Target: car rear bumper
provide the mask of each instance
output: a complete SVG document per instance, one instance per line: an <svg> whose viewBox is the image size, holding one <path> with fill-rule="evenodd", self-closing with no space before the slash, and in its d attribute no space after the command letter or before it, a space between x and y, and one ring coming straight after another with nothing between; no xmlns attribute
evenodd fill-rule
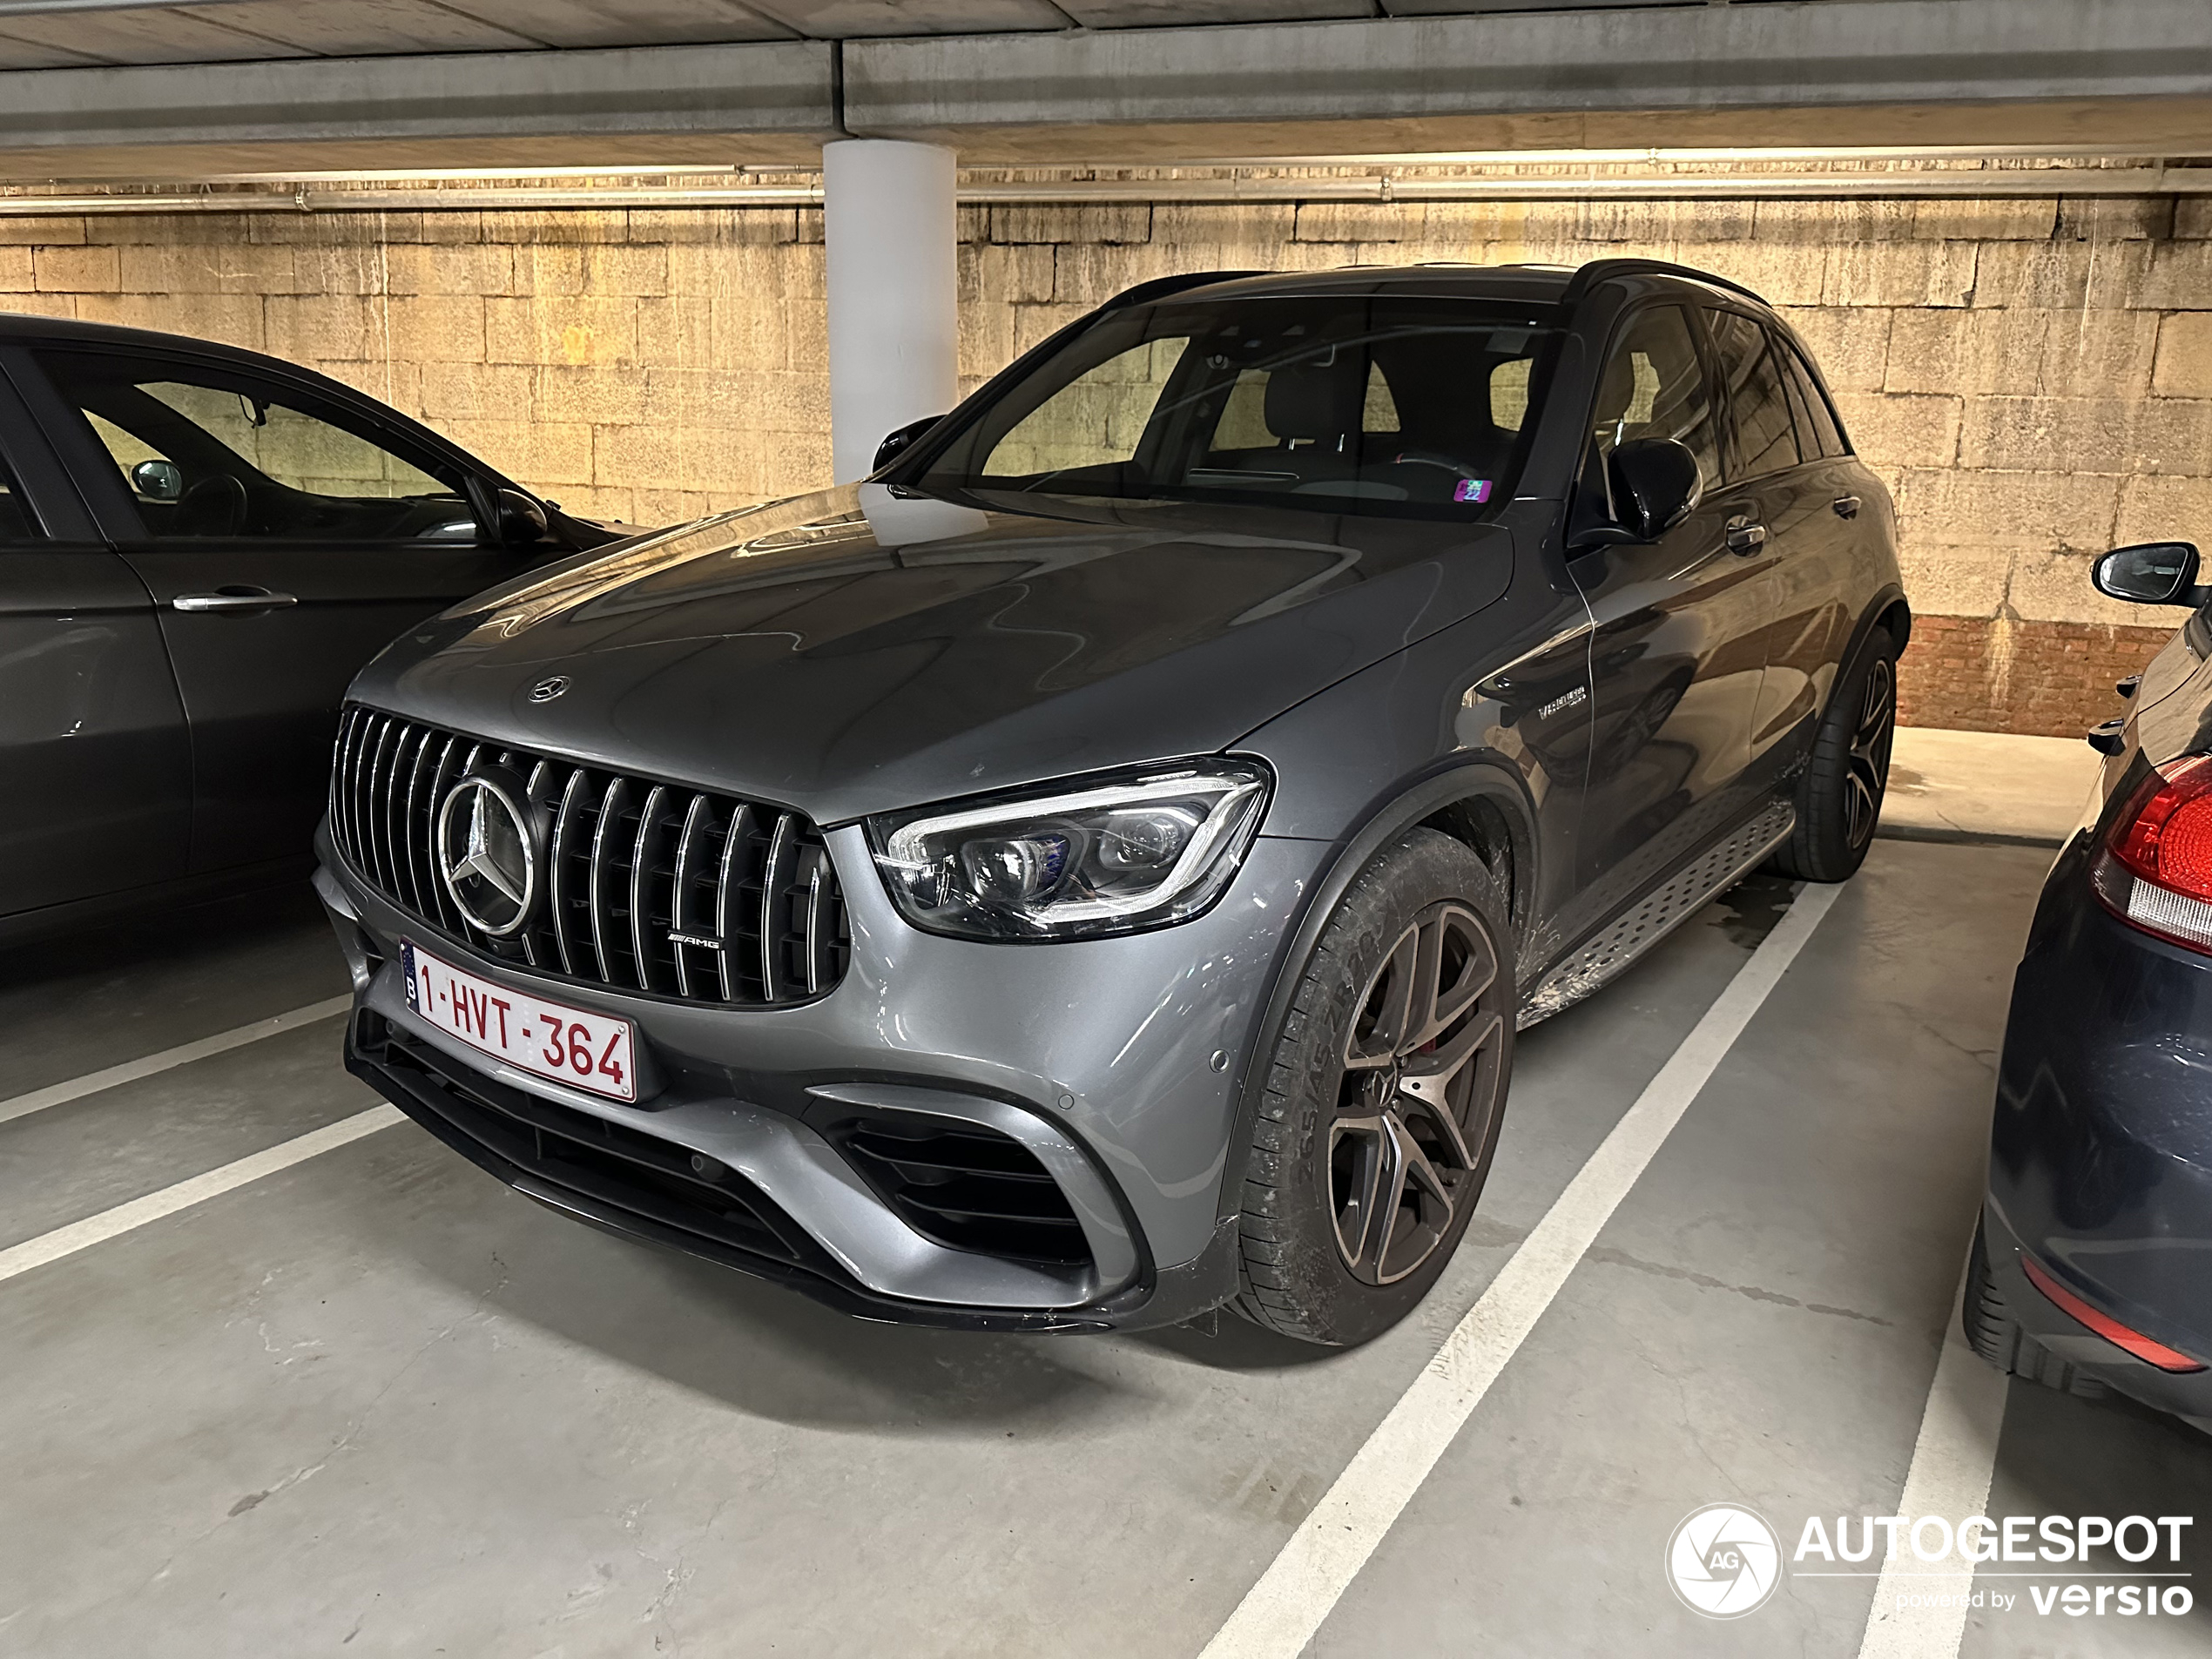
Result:
<svg viewBox="0 0 2212 1659"><path fill-rule="evenodd" d="M2147 1404L2193 1418L2212 1418L2212 1372L2165 1373L2093 1334L2034 1288L2018 1260L2025 1250L2062 1285L2103 1313L2182 1353L2212 1360L2212 959L2149 936L2112 915L2094 897L2087 878L2087 838L2080 836L2054 867L2017 975L1998 1083L1986 1212L1992 1269L2015 1318L2046 1346Z"/></svg>
<svg viewBox="0 0 2212 1659"><path fill-rule="evenodd" d="M1200 919L1150 934L1047 947L980 944L921 934L894 915L855 830L829 835L850 905L853 961L836 988L798 1007L724 1007L644 995L538 975L470 948L396 907L323 842L316 884L345 946L357 994L347 1039L348 1067L433 1134L519 1191L582 1219L773 1278L865 1317L1006 1330L1133 1328L1189 1318L1235 1292L1235 1223L1217 1214L1251 1031L1266 1001L1283 936L1325 846L1261 838L1224 899ZM397 950L409 938L489 979L635 1023L642 1098L627 1105L518 1073L420 1018L408 1008ZM948 1239L877 1156L884 1133L937 1135L1021 1172L990 1178L1052 1187L1082 1235L1081 1259L1042 1260Z"/></svg>

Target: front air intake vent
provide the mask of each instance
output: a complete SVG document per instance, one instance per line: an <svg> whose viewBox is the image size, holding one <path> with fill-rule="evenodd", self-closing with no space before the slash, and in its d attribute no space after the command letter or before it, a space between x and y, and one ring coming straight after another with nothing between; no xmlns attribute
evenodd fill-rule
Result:
<svg viewBox="0 0 2212 1659"><path fill-rule="evenodd" d="M354 705L341 714L330 795L330 826L338 851L354 872L395 904L472 950L578 981L702 1002L746 1005L792 1004L826 992L840 981L850 954L842 894L819 831L799 813L503 747ZM436 839L440 805L460 779L490 765L525 780L532 825L533 903L515 933L497 938L462 916L441 873Z"/></svg>
<svg viewBox="0 0 2212 1659"><path fill-rule="evenodd" d="M1088 1264L1092 1257L1084 1232L1065 1195L1029 1148L1001 1133L981 1125L949 1127L934 1121L886 1116L847 1122L833 1136L901 1217L925 1237L957 1249L1051 1264Z"/></svg>

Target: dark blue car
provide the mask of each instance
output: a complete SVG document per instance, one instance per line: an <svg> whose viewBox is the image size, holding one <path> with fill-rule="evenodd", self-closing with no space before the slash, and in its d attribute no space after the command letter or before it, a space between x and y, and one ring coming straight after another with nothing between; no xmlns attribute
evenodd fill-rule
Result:
<svg viewBox="0 0 2212 1659"><path fill-rule="evenodd" d="M1999 1367L2085 1396L2116 1390L2212 1431L2212 588L2199 585L2197 549L2182 542L2121 548L2097 562L2095 584L2109 596L2138 603L2188 606L2193 613L2140 678L2120 685L2128 711L2087 734L2107 759L2097 796L2048 876L2016 979L2000 1074L1986 1197L1965 1304L1966 1334Z"/></svg>

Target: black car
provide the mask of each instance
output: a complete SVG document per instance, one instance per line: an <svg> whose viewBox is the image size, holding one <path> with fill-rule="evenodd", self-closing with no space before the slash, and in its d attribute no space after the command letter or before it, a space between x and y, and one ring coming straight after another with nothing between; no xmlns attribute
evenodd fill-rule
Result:
<svg viewBox="0 0 2212 1659"><path fill-rule="evenodd" d="M1506 1101L1514 1030L1584 995L1764 860L1811 880L1844 880L1863 859L1883 791L1905 610L1887 495L1851 450L1804 347L1755 295L1699 273L1632 260L1589 266L1198 274L1141 286L1076 322L916 435L868 482L669 531L459 605L395 644L356 680L341 739L318 878L357 986L348 1064L435 1135L521 1191L573 1215L767 1275L873 1317L1031 1330L1160 1325L1229 1302L1278 1332L1325 1345L1361 1341L1404 1315L1443 1269L1478 1202Z"/></svg>
<svg viewBox="0 0 2212 1659"><path fill-rule="evenodd" d="M2097 562L2096 586L2116 599L2191 607L2193 614L2141 674L2120 683L2128 711L2088 733L2106 760L2094 806L2057 859L2043 890L2015 982L2000 1072L1986 1193L1965 1305L1966 1332L1979 1352L2002 1369L2086 1396L2118 1392L2212 1427L2212 588L2198 585L2198 550L2182 542L2121 548Z"/></svg>
<svg viewBox="0 0 2212 1659"><path fill-rule="evenodd" d="M616 532L562 514L415 421L327 378L251 352L151 332L0 314L0 939L44 930L120 905L219 892L300 867L321 807L338 710L348 680L387 641L448 603L547 560L608 543Z"/></svg>

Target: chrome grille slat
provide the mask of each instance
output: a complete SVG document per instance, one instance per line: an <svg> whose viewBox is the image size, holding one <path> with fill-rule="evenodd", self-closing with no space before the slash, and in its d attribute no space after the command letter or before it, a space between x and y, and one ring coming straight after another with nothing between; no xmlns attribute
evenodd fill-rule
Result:
<svg viewBox="0 0 2212 1659"><path fill-rule="evenodd" d="M616 977L608 952L608 936L612 928L612 917L605 896L610 832L629 786L629 779L617 775L609 785L602 799L594 833L588 887L590 916L600 980L611 985Z"/></svg>
<svg viewBox="0 0 2212 1659"><path fill-rule="evenodd" d="M764 1001L777 1001L782 977L779 962L787 896L784 891L787 864L794 855L794 814L780 813L763 865L759 924L759 955Z"/></svg>
<svg viewBox="0 0 2212 1659"><path fill-rule="evenodd" d="M567 887L567 869L588 784L587 772L579 766L571 772L556 812L550 855L549 897L554 934L563 972L577 976L577 948L570 935L574 900Z"/></svg>
<svg viewBox="0 0 2212 1659"><path fill-rule="evenodd" d="M690 932L689 898L691 886L698 878L697 857L712 813L709 796L695 792L687 809L678 841L671 904L671 928L672 933ZM686 951L693 948L672 941L678 995L687 997L693 996Z"/></svg>
<svg viewBox="0 0 2212 1659"><path fill-rule="evenodd" d="M646 933L651 918L651 854L659 814L669 791L658 784L649 790L640 813L638 827L633 848L631 877L631 933L635 955L634 968L640 989L653 990L651 950Z"/></svg>
<svg viewBox="0 0 2212 1659"><path fill-rule="evenodd" d="M359 705L347 705L336 725L329 802L333 848L357 876L428 928L489 957L586 983L709 1004L787 1003L834 989L849 954L846 914L835 868L819 833L802 815L675 784L629 776L469 738ZM466 924L444 887L436 851L437 817L448 791L469 769L496 761L520 773L544 845L539 851L544 907L512 937L495 940ZM667 934L711 934L722 948L678 944Z"/></svg>
<svg viewBox="0 0 2212 1659"><path fill-rule="evenodd" d="M737 804L725 833L718 870L715 910L715 933L723 948L718 954L718 974L724 1001L738 1001L738 935L733 932L742 879L739 867L751 839L754 813L748 803Z"/></svg>

